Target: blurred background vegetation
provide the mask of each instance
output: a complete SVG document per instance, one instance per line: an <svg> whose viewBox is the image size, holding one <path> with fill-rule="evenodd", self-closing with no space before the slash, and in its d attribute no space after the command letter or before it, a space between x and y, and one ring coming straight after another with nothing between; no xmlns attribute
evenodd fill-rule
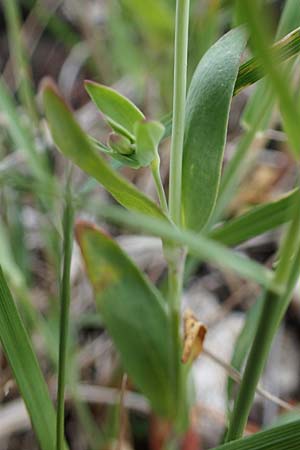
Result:
<svg viewBox="0 0 300 450"><path fill-rule="evenodd" d="M53 76L64 96L72 106L82 127L104 142L108 133L100 116L88 99L83 87L83 80L87 78L112 86L133 100L149 118L160 119L172 109L173 47L175 0L3 0L0 4L0 63L2 76L0 82L0 261L30 332L51 392L55 395L57 360L59 308L58 301L58 283L61 267L61 250L63 195L67 162L54 150L41 110L38 87L43 76ZM119 395L121 376L117 356L107 335L94 311L92 294L84 276L77 247L75 248L72 266L71 334L68 369L68 395L66 429L72 450L114 449L120 426ZM192 284L186 291L187 303L201 295L208 310L200 312L214 328L222 318L223 324L214 344L227 340L223 357L230 359L234 340L244 320L244 310L256 295L255 287L226 276L203 264L196 269ZM291 160L285 151L286 141L275 117L271 127L254 142L253 148L256 158L226 213L232 216L293 186L294 172ZM236 22L233 4L230 0L191 0L190 40L188 73L190 78L203 53ZM5 356L0 354L0 450L34 450L38 448ZM205 371L203 367L198 381L204 388L206 396L199 400L198 429L201 438L197 448L206 448L217 443L216 437L222 434L226 405L221 391L225 389L226 373L211 379L217 372L216 368ZM126 439L129 448L154 450L159 448L159 431L143 397L127 396ZM110 227L110 231L154 281L162 280L165 268L160 247L155 239L141 236L129 236L124 230ZM76 216L91 218L96 221L100 200L113 201L103 190L77 169L74 174L74 191L78 199ZM240 122L241 112L252 91L252 87L233 100L225 160L230 159L242 129ZM242 250L261 261L266 261L276 251L277 235L273 233L255 240ZM294 350L299 338L298 324L300 317L293 309L299 300L296 296L287 320L288 335L282 338L290 347L296 366L300 361ZM155 196L155 190L147 168L138 172L122 167L123 173L149 195ZM255 430L279 412L258 402L252 421ZM290 383L278 387L278 393L296 402L300 385L289 371ZM265 1L272 28L275 32L284 1ZM162 147L162 176L166 187L168 179L168 141ZM274 367L278 367L278 357L273 357Z"/></svg>

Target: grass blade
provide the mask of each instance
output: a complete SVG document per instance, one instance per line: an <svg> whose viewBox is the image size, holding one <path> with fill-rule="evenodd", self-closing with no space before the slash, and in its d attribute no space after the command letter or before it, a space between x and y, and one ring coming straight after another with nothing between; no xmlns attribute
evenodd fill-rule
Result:
<svg viewBox="0 0 300 450"><path fill-rule="evenodd" d="M38 362L31 345L29 338L8 287L1 268L0 269L0 339L12 370L21 394L25 403L42 450L55 450L55 411L49 395L48 389L40 369Z"/></svg>
<svg viewBox="0 0 300 450"><path fill-rule="evenodd" d="M246 213L227 222L223 225L213 230L209 234L210 237L226 245L231 246L239 245L241 243L275 228L287 222L292 219L294 208L294 203L299 194L299 189L295 189L278 200L252 208Z"/></svg>
<svg viewBox="0 0 300 450"><path fill-rule="evenodd" d="M139 230L161 238L167 242L170 241L180 245L186 246L191 254L200 259L208 261L226 270L230 269L242 276L253 280L265 287L269 286L273 276L272 272L261 265L240 255L235 253L224 246L201 234L188 231L180 230L165 221L147 216L143 214L132 212L130 214L118 207L101 206L99 210L99 215L113 223L120 224L134 230ZM276 286L275 290L279 289Z"/></svg>
<svg viewBox="0 0 300 450"><path fill-rule="evenodd" d="M67 346L67 342L69 326L69 317L70 295L71 297L70 277L73 237L73 232L74 212L69 184L70 180L68 180L67 184L66 202L63 220L63 271L61 283L60 304L61 302L60 321L60 332L59 353L58 376L57 405L57 413L56 446L57 450L64 450L64 400L65 388L66 368Z"/></svg>
<svg viewBox="0 0 300 450"><path fill-rule="evenodd" d="M229 443L217 447L213 450L284 450L298 450L300 446L300 421L295 421L295 422L273 428L266 431L262 431L244 439L239 439Z"/></svg>
<svg viewBox="0 0 300 450"><path fill-rule="evenodd" d="M38 116L35 103L33 85L31 78L30 69L25 51L24 44L22 36L20 14L17 0L4 0L3 5L7 24L9 41L10 53L13 59L13 63L14 73L21 101L34 123L38 124Z"/></svg>
<svg viewBox="0 0 300 450"><path fill-rule="evenodd" d="M257 120L257 117L260 113L262 99L271 94L269 84L265 78L259 84L255 92L251 97L247 104L242 116L242 123L247 127L251 128ZM285 3L278 27L275 39L277 40L283 38L286 34L290 33L300 25L300 9L298 0L287 0ZM266 129L270 120L275 101L273 94L271 96L264 120L260 123L260 130Z"/></svg>

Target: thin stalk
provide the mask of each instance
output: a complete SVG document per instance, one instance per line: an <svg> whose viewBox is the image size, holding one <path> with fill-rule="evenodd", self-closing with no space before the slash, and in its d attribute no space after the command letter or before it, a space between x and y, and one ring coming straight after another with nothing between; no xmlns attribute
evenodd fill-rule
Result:
<svg viewBox="0 0 300 450"><path fill-rule="evenodd" d="M181 201L182 167L182 161L184 134L185 108L186 98L187 74L188 35L189 15L189 0L177 0L176 7L175 47L174 72L173 107L173 121L171 145L170 173L169 192L169 205L171 217L175 224L180 225L181 221Z"/></svg>
<svg viewBox="0 0 300 450"><path fill-rule="evenodd" d="M161 207L163 211L167 214L168 214L168 206L165 193L160 174L160 159L158 155L157 156L153 161L151 164L151 169L153 178L155 183L156 189Z"/></svg>
<svg viewBox="0 0 300 450"><path fill-rule="evenodd" d="M226 439L227 442L241 437L245 428L254 397L256 388L268 357L274 336L279 326L285 311L288 305L296 282L299 274L300 258L300 252L299 248L300 240L300 198L295 203L295 212L294 217L289 227L280 251L280 259L272 283L272 287L285 286L284 294L280 295L268 289L265 295L263 308L253 343L250 352L240 388L234 407Z"/></svg>
<svg viewBox="0 0 300 450"><path fill-rule="evenodd" d="M29 66L23 43L23 40L21 30L21 25L19 9L16 0L4 0L4 9L7 23L9 40L10 53L12 56L15 81L19 91L21 102L27 111L32 121L36 124L38 124L38 116L34 96L33 86L31 78Z"/></svg>
<svg viewBox="0 0 300 450"><path fill-rule="evenodd" d="M68 182L66 200L63 222L63 255L64 253L63 270L61 285L60 300L61 304L60 323L59 361L58 372L57 408L57 414L56 447L57 450L64 450L64 398L65 390L66 368L67 344L68 339L69 319L70 291L70 273L72 252L73 234L73 229L74 213L69 185L69 180Z"/></svg>

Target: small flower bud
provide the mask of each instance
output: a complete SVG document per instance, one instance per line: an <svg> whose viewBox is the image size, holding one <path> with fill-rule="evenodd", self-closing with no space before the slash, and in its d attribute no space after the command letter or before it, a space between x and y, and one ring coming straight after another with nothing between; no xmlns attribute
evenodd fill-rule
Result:
<svg viewBox="0 0 300 450"><path fill-rule="evenodd" d="M134 151L130 142L127 138L118 134L112 132L112 133L109 134L108 141L108 146L113 150L118 153L122 155L127 155L125 156L131 155Z"/></svg>

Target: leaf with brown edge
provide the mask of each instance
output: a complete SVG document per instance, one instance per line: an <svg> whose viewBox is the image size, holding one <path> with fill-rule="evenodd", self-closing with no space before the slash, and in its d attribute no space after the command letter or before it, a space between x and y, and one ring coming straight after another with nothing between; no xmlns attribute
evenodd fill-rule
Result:
<svg viewBox="0 0 300 450"><path fill-rule="evenodd" d="M159 291L145 277L114 240L93 224L82 221L76 224L76 235L83 257L88 277L94 289L96 304L102 320L119 352L124 369L134 383L149 400L156 414L172 419L178 412L176 406L175 377L174 370L176 359L172 350L169 316L167 312L166 305Z"/></svg>
<svg viewBox="0 0 300 450"><path fill-rule="evenodd" d="M98 181L120 204L129 209L138 211L161 218L166 217L158 206L154 202L139 191L136 187L121 176L108 165L90 139L76 121L71 111L58 91L56 86L51 80L47 79L42 82L42 90L45 113L54 142L63 155L72 161L84 171Z"/></svg>
<svg viewBox="0 0 300 450"><path fill-rule="evenodd" d="M191 310L187 309L184 314L184 338L182 358L182 363L192 362L201 354L203 347L203 343L206 335L207 329L205 325L199 321Z"/></svg>

